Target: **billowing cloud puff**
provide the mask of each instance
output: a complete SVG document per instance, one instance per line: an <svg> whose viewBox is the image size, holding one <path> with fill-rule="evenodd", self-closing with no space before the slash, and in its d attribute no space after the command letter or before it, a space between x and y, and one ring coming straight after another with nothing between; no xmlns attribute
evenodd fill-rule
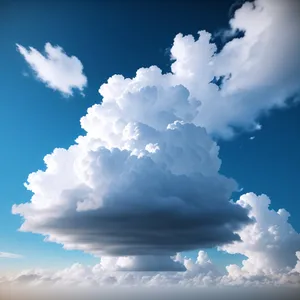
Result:
<svg viewBox="0 0 300 300"><path fill-rule="evenodd" d="M172 67L173 75L170 75L172 81L184 85L189 91L192 97L195 97L201 101L201 105L193 122L206 128L208 132L224 137L231 137L235 132L235 128L243 128L247 130L255 130L260 128L256 118L273 108L279 108L285 106L288 100L294 97L299 100L300 85L297 79L300 75L300 63L298 57L298 50L300 46L300 40L298 36L300 6L297 0L258 0L251 3L247 2L235 12L234 17L230 21L230 31L233 36L238 31L244 32L244 36L240 38L235 38L225 44L221 51L217 53L217 46L211 42L211 34L200 30L198 40L190 35L184 36L180 33L175 37L171 53L174 60ZM222 84L208 84L216 78Z"/></svg>
<svg viewBox="0 0 300 300"><path fill-rule="evenodd" d="M296 253L297 259L297 263L295 267L291 272L295 272L300 274L300 251L297 251Z"/></svg>
<svg viewBox="0 0 300 300"><path fill-rule="evenodd" d="M39 80L45 83L49 87L60 92L66 96L70 96L73 94L73 90L77 89L82 92L87 83L87 79L83 72L83 66L80 60L74 56L68 56L60 46L53 46L49 43L45 43L45 56L33 47L29 47L29 50L21 45L17 44L17 49L32 69Z"/></svg>
<svg viewBox="0 0 300 300"><path fill-rule="evenodd" d="M133 271L162 272L166 271L171 272L176 272L185 271L186 269L185 265L181 261L177 261L168 256L157 256L151 255L153 256L138 256L116 257L102 257L100 265L104 271Z"/></svg>
<svg viewBox="0 0 300 300"><path fill-rule="evenodd" d="M299 256L300 244L300 236L291 225L288 221L289 213L283 209L276 211L269 209L270 199L265 195L258 196L252 193L248 193L243 195L236 203L242 206L251 208L250 215L255 218L256 222L243 228L239 233L241 240L230 245L226 245L220 248L232 254L243 254L248 258L243 261L243 266L241 267L235 265L231 265L227 267L230 276L237 279L242 280L243 277L255 280L260 276L269 276L273 277L281 274L292 273L291 270L298 271L297 256Z"/></svg>

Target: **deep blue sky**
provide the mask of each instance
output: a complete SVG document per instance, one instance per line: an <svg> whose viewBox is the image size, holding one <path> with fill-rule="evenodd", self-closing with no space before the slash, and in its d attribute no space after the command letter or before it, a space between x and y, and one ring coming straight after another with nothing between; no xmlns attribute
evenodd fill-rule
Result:
<svg viewBox="0 0 300 300"><path fill-rule="evenodd" d="M63 251L59 245L44 243L42 237L27 233L18 233L17 229L21 223L19 216L11 216L11 206L15 203L27 202L31 197L23 185L27 178L28 174L43 167L43 157L57 147L68 147L81 132L79 120L86 112L87 108L101 100L98 90L99 86L115 73L132 76L138 68L157 65L165 71L169 70L170 62L166 49L171 46L174 37L178 32L195 34L202 29L213 32L227 26L229 14L233 1L79 1L0 1L0 64L1 68L0 77L1 94L0 107L1 163L0 184L1 194L0 217L0 251L13 252L22 254L27 258L20 261L0 261L0 268L26 266L67 266L76 261L94 263L95 259L77 252ZM243 188L243 192L266 193L272 199L272 206L276 209L284 207L291 213L291 222L296 230L300 230L299 188L300 146L299 134L300 124L300 107L279 111L275 111L262 119L263 129L255 134L255 140L249 140L250 134L244 134L231 141L220 141L223 173L236 179ZM79 95L67 99L24 74L31 73L23 58L15 49L16 43L42 50L46 42L59 45L69 54L77 56L83 64L88 83L84 98ZM227 263L228 257L212 253L213 259Z"/></svg>

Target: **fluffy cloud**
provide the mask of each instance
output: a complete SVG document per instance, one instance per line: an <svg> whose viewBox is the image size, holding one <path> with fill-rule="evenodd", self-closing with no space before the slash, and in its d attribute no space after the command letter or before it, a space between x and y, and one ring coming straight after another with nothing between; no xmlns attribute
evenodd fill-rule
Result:
<svg viewBox="0 0 300 300"><path fill-rule="evenodd" d="M110 257L102 257L100 264L103 270L108 271L142 271L153 272L162 271L160 272L169 271L176 272L185 271L186 269L185 265L180 261L174 261L171 257L167 256L157 256L151 255L153 256L144 256Z"/></svg>
<svg viewBox="0 0 300 300"><path fill-rule="evenodd" d="M295 17L299 7L294 2L258 0L255 4L245 3L236 13L230 24L232 32L243 29L245 37L232 39L219 53L208 32L200 31L198 39L180 34L175 37L171 52L173 60L172 73L163 74L157 66L139 69L134 78L125 78L121 75L115 75L99 88L103 103L92 106L81 120L81 125L86 134L77 138L76 144L67 149L57 149L45 157L46 169L30 174L26 186L33 194L30 202L13 206L13 213L22 215L24 219L21 230L42 234L50 241L62 244L67 249L78 249L99 256L113 256L107 259L113 270L145 270L160 264L162 269L176 269L180 262L190 274L187 261L178 260L170 261L168 257L178 252L205 247L222 246L228 252L245 254L248 258L242 269L250 273L254 270L280 269L294 267L298 242L297 233L288 231L286 212L282 210L273 218L261 221L255 209L259 202L250 199L244 206L247 195L237 203L230 201L231 193L238 188L236 182L219 173L221 162L218 156L219 148L210 136L232 137L236 129L255 130L261 129L256 120L261 114L275 107L285 106L287 99L298 93L299 63L293 49L299 44L296 27L299 23ZM220 279L211 270L210 275L192 276L191 284L205 280L208 284ZM173 282L180 279L159 274L150 281ZM257 238L257 231L269 238L254 245L249 242ZM273 49L278 42L278 33L284 29L291 34L282 34L280 42L286 46ZM256 217L256 223L251 228L248 208L252 208L251 216ZM240 268L232 266L228 268L229 277ZM282 249L288 251L284 260L279 260ZM222 84L218 86L212 82L214 78L221 78ZM289 249L284 248L284 238L289 240ZM291 19L295 21L291 27L286 28ZM271 252L270 257L265 253L265 247ZM115 282L114 277L108 277L108 281ZM158 264L153 263L154 255L157 259ZM262 258L264 262L258 262L256 257ZM101 269L106 265L103 257ZM207 261L205 267L212 267Z"/></svg>
<svg viewBox="0 0 300 300"><path fill-rule="evenodd" d="M260 130L261 126L258 122L259 117L272 109L285 107L290 99L299 100L300 87L297 79L300 75L300 65L297 52L300 46L298 35L300 4L293 0L258 0L251 3L247 2L238 10L230 21L229 35L233 35L237 31L245 32L242 38L235 38L225 44L221 51L212 41L214 37L208 32L201 30L197 38L190 35L177 34L170 50L173 62L171 66L172 73L162 74L161 70L155 66L139 69L134 78L125 78L120 75L114 75L98 89L104 101L124 101L124 109L132 110L136 106L133 113L140 114L140 119L149 112L151 101L155 96L145 95L145 99L138 106L136 99L140 97L141 90L153 87L173 87L179 85L184 87L188 94L190 108L183 106L171 95L158 113L164 114L171 114L175 102L175 109L182 111L181 118L205 128L209 134L224 138L230 138L239 130ZM159 126L159 114L157 114L156 122ZM217 78L221 84L214 83Z"/></svg>
<svg viewBox="0 0 300 300"><path fill-rule="evenodd" d="M236 128L243 128L249 130L257 130L257 118L262 114L273 108L278 108L286 105L286 101L293 96L299 97L299 84L297 79L300 75L300 64L297 53L300 46L300 40L298 36L300 6L298 2L293 0L258 0L252 3L247 2L235 12L234 18L230 20L230 32L243 31L245 35L241 38L235 38L226 44L220 52L216 54L217 48L211 41L211 36L208 32L200 31L198 40L190 35L184 36L180 33L175 37L171 53L174 60L172 67L172 81L183 85L190 91L191 95L201 101L201 105L198 109L198 113L194 120L195 123L205 127L209 132L224 137L231 137L234 133ZM219 88L214 84L209 84L214 78L219 79L222 83Z"/></svg>
<svg viewBox="0 0 300 300"><path fill-rule="evenodd" d="M295 272L300 274L300 251L297 251L296 253L297 259L297 263L294 269L291 271L292 273Z"/></svg>
<svg viewBox="0 0 300 300"><path fill-rule="evenodd" d="M288 274L294 271L299 273L297 258L299 258L300 240L300 236L291 225L288 221L289 213L284 209L280 209L276 211L269 209L270 199L265 195L258 196L253 193L249 193L243 195L236 203L242 206L251 208L250 215L255 218L256 222L242 229L239 233L242 241L221 247L222 250L232 254L243 254L248 258L243 261L243 266L231 265L226 268L231 278L241 280L257 280L270 277L273 279L277 277L282 278L283 274ZM299 274L297 278L299 284L300 282Z"/></svg>
<svg viewBox="0 0 300 300"><path fill-rule="evenodd" d="M45 43L45 55L44 55L34 48L30 47L27 49L21 45L17 44L17 49L35 73L38 79L43 82L49 87L60 92L66 96L70 96L73 94L73 90L77 89L82 92L87 83L87 79L83 72L83 66L80 60L74 56L68 56L60 46L53 46L49 43Z"/></svg>
<svg viewBox="0 0 300 300"><path fill-rule="evenodd" d="M0 252L0 258L11 258L13 259L18 258L22 258L22 256L17 254L5 252Z"/></svg>
<svg viewBox="0 0 300 300"><path fill-rule="evenodd" d="M25 220L20 230L44 234L48 240L63 244L66 249L77 249L89 252L99 256L104 255L126 256L131 255L171 255L181 251L203 247L211 247L240 239L234 232L250 221L247 215L247 210L229 201L229 197L236 186L234 181L219 174L220 162L218 158L218 148L202 128L179 122L168 124L168 119L162 121L166 122L164 130L159 131L145 123L131 122L122 127L118 139L105 137L105 128L99 127L98 138L87 135L78 139L78 143L67 150L57 148L52 154L45 157L47 167L46 171L39 171L30 175L26 187L34 193L31 202L13 207L13 212L21 214ZM103 103L100 109L101 121L112 127L113 117L109 115L110 104ZM97 125L97 118L91 128L95 129ZM120 107L117 112L122 113Z"/></svg>
<svg viewBox="0 0 300 300"><path fill-rule="evenodd" d="M235 39L225 44L224 48L217 54L215 54L216 46L208 43L210 36L207 32L201 32L198 41L191 36L178 35L175 39L171 52L175 60L171 70L179 77L179 81L188 88L192 96L198 97L202 104L199 109L199 113L195 119L196 123L205 127L208 131L224 137L230 137L234 133L234 128L244 128L250 130L255 130L260 128L257 123L257 117L273 108L285 106L288 99L294 96L299 99L299 84L296 78L300 76L300 65L297 52L300 46L300 40L298 34L300 7L299 3L293 0L283 1L258 0L252 3L247 2L240 9L235 12L234 18L230 20L230 24L232 32L239 30L244 32L244 37ZM222 78L222 84L219 90L213 85L207 84L213 77ZM194 53L202 53L208 57L204 60L202 55L198 55Z"/></svg>

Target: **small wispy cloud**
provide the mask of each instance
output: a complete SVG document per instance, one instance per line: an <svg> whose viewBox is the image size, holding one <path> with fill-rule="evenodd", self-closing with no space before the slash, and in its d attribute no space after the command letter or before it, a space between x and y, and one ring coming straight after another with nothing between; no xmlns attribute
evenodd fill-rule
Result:
<svg viewBox="0 0 300 300"><path fill-rule="evenodd" d="M252 136L248 139L253 140L255 139L255 136Z"/></svg>
<svg viewBox="0 0 300 300"><path fill-rule="evenodd" d="M29 73L24 71L23 73L22 71L22 75L25 77L29 77Z"/></svg>
<svg viewBox="0 0 300 300"><path fill-rule="evenodd" d="M11 253L5 252L0 252L0 258L4 258L17 259L23 258L23 256L18 254Z"/></svg>
<svg viewBox="0 0 300 300"><path fill-rule="evenodd" d="M45 55L32 47L26 48L16 43L17 50L24 58L35 74L38 79L47 85L51 89L59 91L65 96L72 96L75 89L79 90L83 95L83 91L87 84L87 79L83 71L83 66L80 60L75 56L68 56L60 46L53 46L49 43L46 43L45 48ZM28 76L29 73L23 74L24 76Z"/></svg>

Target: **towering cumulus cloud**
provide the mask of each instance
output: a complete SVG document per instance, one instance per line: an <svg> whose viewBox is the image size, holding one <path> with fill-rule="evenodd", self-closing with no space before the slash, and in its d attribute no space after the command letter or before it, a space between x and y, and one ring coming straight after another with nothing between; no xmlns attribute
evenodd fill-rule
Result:
<svg viewBox="0 0 300 300"><path fill-rule="evenodd" d="M257 119L263 113L273 108L285 106L288 98L297 98L299 91L298 79L300 70L295 50L300 43L298 36L298 7L294 1L272 1L262 0L244 4L230 21L230 35L239 30L244 31L244 37L231 39L220 52L211 41L211 34L201 30L198 40L191 36L176 35L172 49L172 73L163 74L157 66L139 69L134 78L125 78L121 75L114 75L98 90L103 99L101 104L93 105L81 120L81 126L87 133L77 138L75 144L66 149L56 149L44 158L47 169L30 174L26 186L33 194L31 202L13 206L13 213L22 215L24 219L21 230L42 234L50 241L62 244L67 249L77 249L99 256L119 256L119 258L106 257L101 259L101 268L112 264L114 270L158 270L160 265L163 270L201 269L201 259L195 264L179 258L170 260L170 256L182 251L217 246L229 252L243 254L249 257L248 263L260 268L254 257L264 245L259 243L254 247L247 242L256 231L251 229L256 216L249 214L249 205L244 205L247 196L237 203L230 201L231 193L238 188L235 181L220 174L221 161L218 156L219 149L212 137L232 138L236 129L253 130L260 128ZM283 210L274 218L275 226L268 228L269 236L279 235L285 214ZM274 264L280 255L275 246L269 261L265 260L266 264ZM296 252L298 245L291 236L290 251ZM220 85L213 84L215 78L222 81ZM294 260L285 262L289 267L293 265ZM210 262L206 262L205 267L211 268ZM283 234L289 233L284 226Z"/></svg>

